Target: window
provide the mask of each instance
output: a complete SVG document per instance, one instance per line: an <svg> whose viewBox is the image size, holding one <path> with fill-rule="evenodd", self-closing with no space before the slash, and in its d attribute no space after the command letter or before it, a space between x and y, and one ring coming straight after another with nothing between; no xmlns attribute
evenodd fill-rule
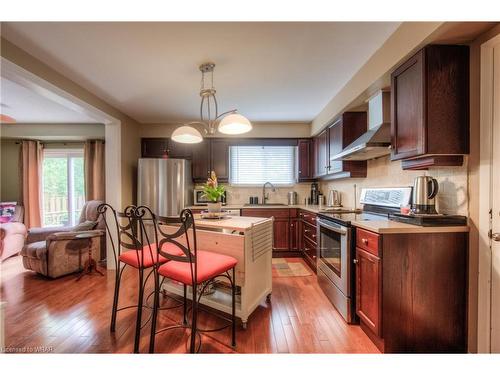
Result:
<svg viewBox="0 0 500 375"><path fill-rule="evenodd" d="M288 185L296 183L296 146L230 146L230 183L238 185L261 185L268 181L274 184L280 185Z"/></svg>
<svg viewBox="0 0 500 375"><path fill-rule="evenodd" d="M82 208L85 202L84 183L83 149L45 149L44 154L42 178L42 189L43 209L42 226L59 226L76 225Z"/></svg>

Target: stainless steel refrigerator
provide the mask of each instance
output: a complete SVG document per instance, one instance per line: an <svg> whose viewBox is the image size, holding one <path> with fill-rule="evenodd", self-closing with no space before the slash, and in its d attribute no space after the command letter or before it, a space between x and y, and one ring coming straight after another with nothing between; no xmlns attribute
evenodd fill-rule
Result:
<svg viewBox="0 0 500 375"><path fill-rule="evenodd" d="M191 162L183 159L162 159L140 158L138 164L138 205L145 205L151 208L154 213L161 216L175 216L179 215L182 209L193 204L193 186L191 172Z"/></svg>

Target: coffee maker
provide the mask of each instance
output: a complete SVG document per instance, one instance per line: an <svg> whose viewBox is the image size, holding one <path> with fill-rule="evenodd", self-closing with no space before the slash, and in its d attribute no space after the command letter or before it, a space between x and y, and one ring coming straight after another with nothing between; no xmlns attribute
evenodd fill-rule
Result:
<svg viewBox="0 0 500 375"><path fill-rule="evenodd" d="M422 214L433 215L437 214L435 206L435 198L438 193L439 189L439 185L436 179L432 177L428 176L420 176L415 178L414 183L412 199L412 214Z"/></svg>

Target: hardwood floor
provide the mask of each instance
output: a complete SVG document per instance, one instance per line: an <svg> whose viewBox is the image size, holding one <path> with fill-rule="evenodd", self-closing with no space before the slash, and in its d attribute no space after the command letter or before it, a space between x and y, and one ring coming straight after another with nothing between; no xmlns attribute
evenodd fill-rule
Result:
<svg viewBox="0 0 500 375"><path fill-rule="evenodd" d="M78 283L74 274L53 281L23 269L20 257L7 259L1 266L2 280L1 299L7 303L5 309L5 346L12 351L36 351L40 349L61 353L132 353L135 322L135 309L124 310L118 313L117 328L114 334L109 333L109 324L114 282L114 272L109 270L104 278L98 275L84 276ZM358 325L348 325L336 311L321 291L314 275L302 277L273 277L273 293L271 303L263 302L250 317L246 331L238 324L236 350L230 347L230 330L202 334L202 353L380 353L375 346L361 330ZM187 351L188 330L178 329L156 335L156 353L182 353ZM124 306L136 303L136 277L134 269L124 271L119 306ZM159 328L180 322L181 309L160 311L158 322ZM200 324L206 327L215 327L222 324L219 318L201 311ZM141 352L147 353L149 341L149 323L146 323L141 336ZM149 316L149 310L144 310L144 323ZM172 303L170 299L162 299L164 303Z"/></svg>

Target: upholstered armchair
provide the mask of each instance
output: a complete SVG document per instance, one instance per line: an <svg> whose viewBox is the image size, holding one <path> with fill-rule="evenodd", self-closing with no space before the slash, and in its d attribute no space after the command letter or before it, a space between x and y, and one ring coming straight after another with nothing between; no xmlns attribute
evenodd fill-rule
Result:
<svg viewBox="0 0 500 375"><path fill-rule="evenodd" d="M25 225L23 223L24 208L18 204L15 209L15 213L10 221L5 223L0 223L0 260L2 261L12 256L19 254L24 245L27 232Z"/></svg>
<svg viewBox="0 0 500 375"><path fill-rule="evenodd" d="M104 254L105 240L104 222L99 216L97 209L99 205L103 203L102 201L88 201L84 206L77 225L73 227L41 228L33 228L29 230L24 248L21 252L24 267L51 278L58 277L79 271L83 266L88 257L88 247L91 246L92 256L95 260L102 259L101 254ZM78 234L88 233L91 234L91 238L77 238Z"/></svg>

